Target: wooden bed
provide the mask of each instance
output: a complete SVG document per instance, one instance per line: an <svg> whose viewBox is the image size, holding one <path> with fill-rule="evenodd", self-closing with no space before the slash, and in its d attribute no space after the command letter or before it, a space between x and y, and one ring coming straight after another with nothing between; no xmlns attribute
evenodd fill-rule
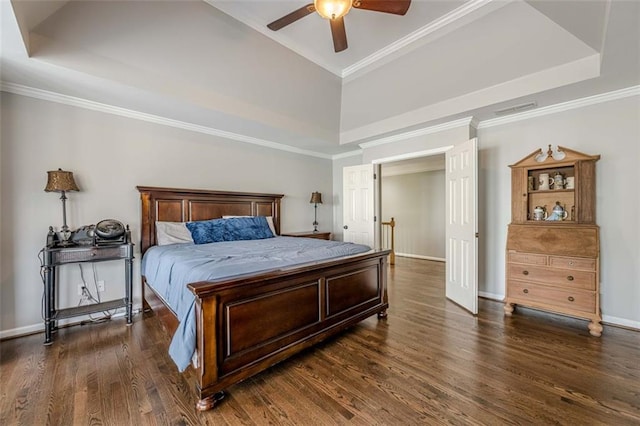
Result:
<svg viewBox="0 0 640 426"><path fill-rule="evenodd" d="M211 409L222 399L226 388L259 372L345 329L374 314L385 318L388 306L386 284L388 250L374 250L362 254L216 282L197 282L187 285L196 297L197 364L196 368L197 386L200 398L196 406L199 410ZM280 208L282 195L148 187L137 186L141 197L141 253L156 244L155 221L185 222L218 218L227 215L272 216L277 233L280 234ZM144 310L152 309L172 334L178 326L178 319L147 284L144 275L142 281Z"/></svg>

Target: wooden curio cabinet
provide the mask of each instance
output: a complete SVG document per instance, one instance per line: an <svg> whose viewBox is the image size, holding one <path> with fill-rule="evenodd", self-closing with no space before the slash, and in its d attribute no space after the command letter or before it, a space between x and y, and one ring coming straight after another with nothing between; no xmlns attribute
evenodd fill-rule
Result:
<svg viewBox="0 0 640 426"><path fill-rule="evenodd" d="M550 147L545 154L541 149L510 166L512 171L512 221L508 229L506 260L506 285L505 314L511 315L516 305L521 305L590 320L589 331L593 336L600 336L602 331L599 297L599 229L595 222L595 163L601 156L588 155L559 146L555 153Z"/></svg>

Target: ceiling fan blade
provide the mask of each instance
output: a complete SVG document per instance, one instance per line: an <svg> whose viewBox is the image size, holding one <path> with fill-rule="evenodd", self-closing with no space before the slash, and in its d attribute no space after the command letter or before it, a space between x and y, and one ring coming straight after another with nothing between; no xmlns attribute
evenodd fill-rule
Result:
<svg viewBox="0 0 640 426"><path fill-rule="evenodd" d="M313 3L310 3L274 21L267 25L268 28L274 31L277 31L282 28L312 13L315 11L315 7Z"/></svg>
<svg viewBox="0 0 640 426"><path fill-rule="evenodd" d="M408 10L412 0L353 0L353 7L360 9L400 15L405 15Z"/></svg>
<svg viewBox="0 0 640 426"><path fill-rule="evenodd" d="M344 50L348 48L347 41L346 33L343 17L338 18L329 20L330 22L331 29L333 40L334 45L334 49L336 53Z"/></svg>

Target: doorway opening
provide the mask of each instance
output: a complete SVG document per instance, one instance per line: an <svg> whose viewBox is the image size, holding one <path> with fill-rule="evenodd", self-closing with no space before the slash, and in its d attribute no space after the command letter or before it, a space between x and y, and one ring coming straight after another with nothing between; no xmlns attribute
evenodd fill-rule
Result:
<svg viewBox="0 0 640 426"><path fill-rule="evenodd" d="M394 247L396 256L430 260L445 262L446 258L445 213L445 155L440 153L432 155L382 163L381 168L380 210L382 223L394 219ZM383 244L389 245L388 239L383 237Z"/></svg>

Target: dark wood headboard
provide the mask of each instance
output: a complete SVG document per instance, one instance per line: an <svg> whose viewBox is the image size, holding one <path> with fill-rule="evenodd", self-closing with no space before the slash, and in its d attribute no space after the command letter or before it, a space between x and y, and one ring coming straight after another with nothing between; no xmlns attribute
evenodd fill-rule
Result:
<svg viewBox="0 0 640 426"><path fill-rule="evenodd" d="M280 235L280 204L284 194L269 194L189 189L183 189L137 186L141 199L141 253L144 254L148 248L156 244L156 232L155 225L156 221L185 222L220 218L225 215L252 216L272 216L276 232Z"/></svg>

